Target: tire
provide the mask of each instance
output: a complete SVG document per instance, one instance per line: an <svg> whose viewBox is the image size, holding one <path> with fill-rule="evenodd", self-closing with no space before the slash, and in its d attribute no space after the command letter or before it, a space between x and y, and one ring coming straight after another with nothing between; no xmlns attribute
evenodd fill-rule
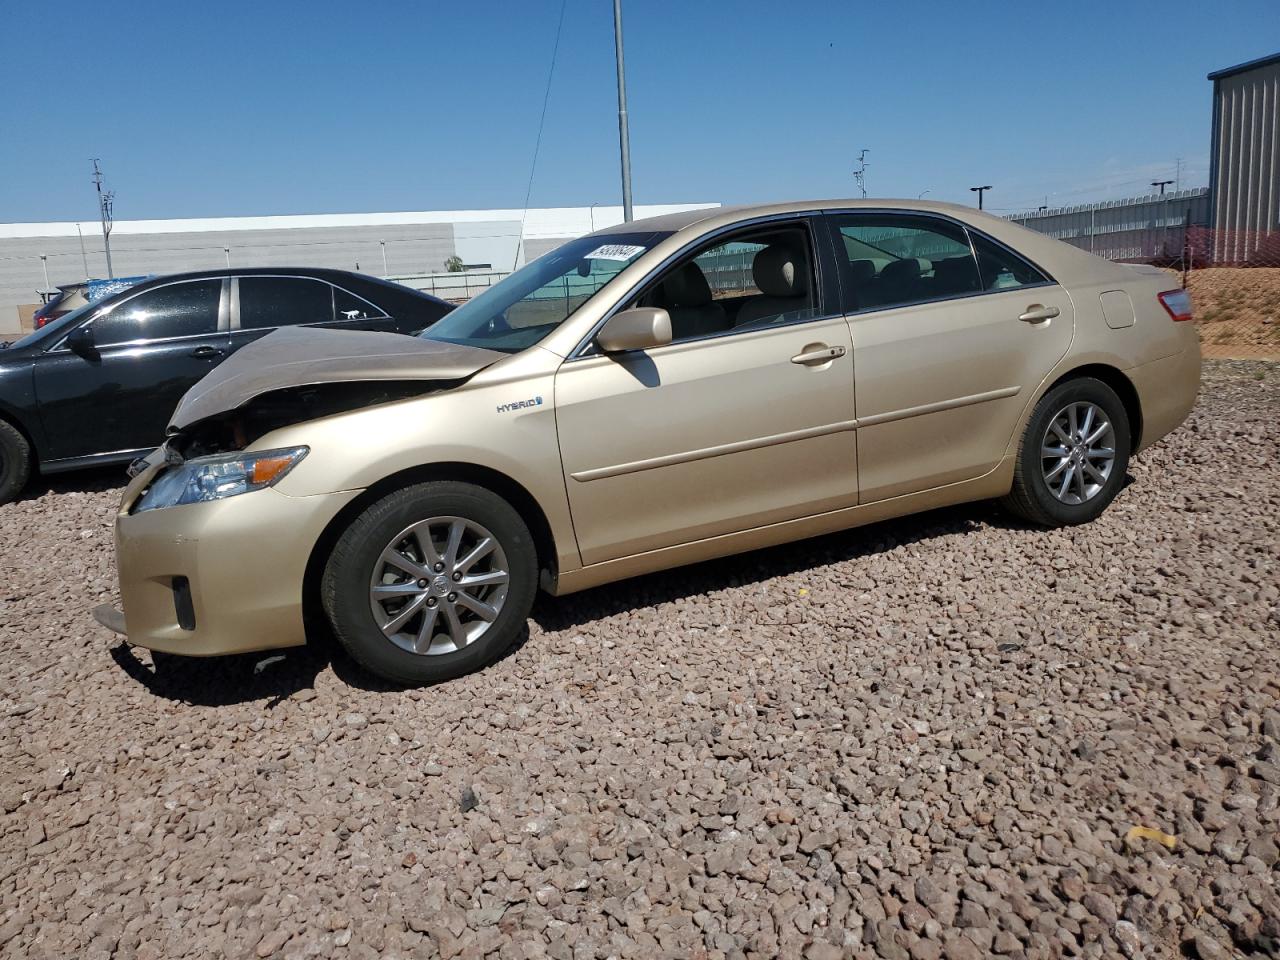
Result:
<svg viewBox="0 0 1280 960"><path fill-rule="evenodd" d="M340 536L326 564L321 585L321 602L338 640L354 660L371 673L402 685L422 685L453 679L487 666L506 652L523 634L539 581L536 547L524 521L509 503L485 488L461 482L437 481L415 485L389 495L367 507ZM450 551L450 539L459 528L459 543ZM481 554L486 541L494 548Z"/></svg>
<svg viewBox="0 0 1280 960"><path fill-rule="evenodd" d="M1012 490L1001 502L1011 512L1032 523L1048 528L1088 523L1102 514L1123 485L1130 456L1131 430L1127 413L1117 394L1101 380L1085 377L1063 382L1049 391L1037 404L1018 446ZM1094 415L1088 431L1095 436L1104 428L1097 422L1103 415L1111 432L1102 434L1093 444L1081 443L1074 434L1069 444L1062 439L1070 433L1070 415L1074 408L1077 427L1083 428L1092 406ZM1045 450L1054 450L1052 456L1042 456Z"/></svg>
<svg viewBox="0 0 1280 960"><path fill-rule="evenodd" d="M17 497L30 479L32 455L30 445L22 434L9 423L0 419L0 504L8 503Z"/></svg>

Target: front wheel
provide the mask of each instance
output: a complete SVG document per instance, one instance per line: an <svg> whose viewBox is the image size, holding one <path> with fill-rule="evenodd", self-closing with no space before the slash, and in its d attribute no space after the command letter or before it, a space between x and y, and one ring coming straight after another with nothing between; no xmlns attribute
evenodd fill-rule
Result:
<svg viewBox="0 0 1280 960"><path fill-rule="evenodd" d="M1085 377L1065 382L1050 390L1037 405L1029 421L1018 449L1012 490L1002 503L1012 512L1033 523L1049 527L1080 524L1094 520L1111 503L1124 481L1130 454L1130 425L1123 403L1110 387L1098 379Z"/></svg>
<svg viewBox="0 0 1280 960"><path fill-rule="evenodd" d="M371 672L395 682L413 685L449 680L484 667L507 651L524 631L537 586L537 556L527 525L509 503L490 491L471 484L441 481L419 484L389 495L368 507L340 537L326 565L321 590L322 604L340 642L355 660Z"/></svg>
<svg viewBox="0 0 1280 960"><path fill-rule="evenodd" d="M0 505L15 499L26 485L31 475L32 450L25 438L15 427L0 419Z"/></svg>

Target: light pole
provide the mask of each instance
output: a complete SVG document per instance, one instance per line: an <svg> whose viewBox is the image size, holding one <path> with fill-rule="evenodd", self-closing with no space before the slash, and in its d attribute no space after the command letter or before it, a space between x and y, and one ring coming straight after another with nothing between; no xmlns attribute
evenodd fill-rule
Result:
<svg viewBox="0 0 1280 960"><path fill-rule="evenodd" d="M629 147L629 134L626 99L623 37L622 26L621 0L614 0L613 4L618 100L618 113L621 165L624 222L631 222L633 217Z"/></svg>
<svg viewBox="0 0 1280 960"><path fill-rule="evenodd" d="M76 224L82 258L82 263L84 271L84 279L89 280L89 272L87 262L87 255L84 243L83 234L81 229L81 225L78 221Z"/></svg>
<svg viewBox="0 0 1280 960"><path fill-rule="evenodd" d="M1167 201L1162 203L1162 225L1161 253L1163 254L1168 245L1167 240L1168 219L1167 216ZM1159 180L1151 182L1151 186L1159 189L1159 195L1163 198L1165 194L1165 190L1166 186L1173 184L1175 180Z"/></svg>
<svg viewBox="0 0 1280 960"><path fill-rule="evenodd" d="M970 187L971 192L976 192L978 196L978 209L983 210L983 198L985 191L992 189L992 185L984 185Z"/></svg>
<svg viewBox="0 0 1280 960"><path fill-rule="evenodd" d="M931 189L926 189L919 193L917 198L920 199L924 197L927 193L931 192Z"/></svg>
<svg viewBox="0 0 1280 960"><path fill-rule="evenodd" d="M386 251L386 243L385 239L379 241L380 245L383 265L383 279L387 277L389 272L388 269Z"/></svg>
<svg viewBox="0 0 1280 960"><path fill-rule="evenodd" d="M229 269L231 265L230 252L229 246L224 246L224 256L226 261L226 265Z"/></svg>
<svg viewBox="0 0 1280 960"><path fill-rule="evenodd" d="M103 176L99 168L99 158L92 158L94 169L93 179L98 195L103 236L104 240L104 250L108 276L111 280L114 276L109 242L112 220L112 209L114 194L109 191L105 193L102 189Z"/></svg>

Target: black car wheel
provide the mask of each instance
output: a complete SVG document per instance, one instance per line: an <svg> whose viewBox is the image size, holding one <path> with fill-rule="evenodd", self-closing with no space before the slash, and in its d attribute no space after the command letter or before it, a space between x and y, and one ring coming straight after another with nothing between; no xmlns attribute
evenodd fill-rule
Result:
<svg viewBox="0 0 1280 960"><path fill-rule="evenodd" d="M0 420L0 504L7 503L15 498L27 484L31 473L31 448L25 437L9 423Z"/></svg>
<svg viewBox="0 0 1280 960"><path fill-rule="evenodd" d="M538 569L535 547L526 524L510 504L487 489L466 483L439 481L414 485L375 502L356 518L338 540L327 563L321 586L321 600L337 637L353 658L371 672L399 683L415 685L451 679L481 668L505 653L523 633L537 587Z"/></svg>
<svg viewBox="0 0 1280 960"><path fill-rule="evenodd" d="M1027 425L1017 454L1013 487L1003 504L1016 514L1036 524L1051 527L1086 523L1101 515L1123 485L1130 454L1131 437L1129 419L1117 394L1102 381L1087 377L1067 381L1050 390L1037 405Z"/></svg>

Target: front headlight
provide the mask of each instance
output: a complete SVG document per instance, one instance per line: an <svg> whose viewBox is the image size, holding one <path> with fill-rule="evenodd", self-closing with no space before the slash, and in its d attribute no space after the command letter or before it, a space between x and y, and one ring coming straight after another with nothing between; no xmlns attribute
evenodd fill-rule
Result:
<svg viewBox="0 0 1280 960"><path fill-rule="evenodd" d="M309 451L308 446L251 452L239 452L192 459L166 469L154 479L135 505L134 513L186 504L224 499L271 486L286 475Z"/></svg>

